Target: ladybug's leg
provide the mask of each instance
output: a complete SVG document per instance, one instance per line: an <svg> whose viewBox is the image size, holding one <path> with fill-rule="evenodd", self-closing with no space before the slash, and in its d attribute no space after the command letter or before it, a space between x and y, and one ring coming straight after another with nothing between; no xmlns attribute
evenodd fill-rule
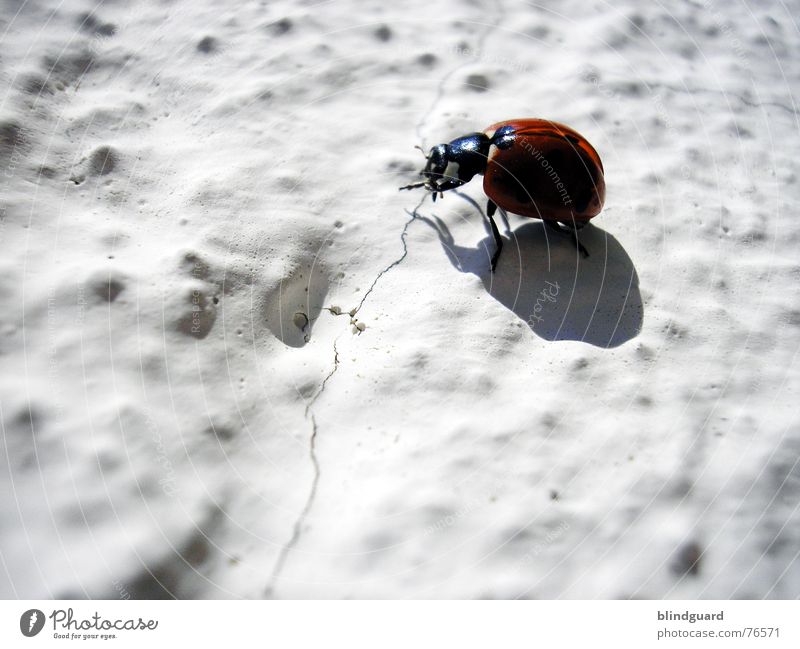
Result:
<svg viewBox="0 0 800 649"><path fill-rule="evenodd" d="M499 207L499 212L504 225L505 231L509 236L509 239L511 236L511 230L507 214L505 210Z"/></svg>
<svg viewBox="0 0 800 649"><path fill-rule="evenodd" d="M399 191L400 190L412 189L426 186L428 183L428 181L420 181L422 182L418 182L410 184L405 186L399 187Z"/></svg>
<svg viewBox="0 0 800 649"><path fill-rule="evenodd" d="M465 182L456 178L447 178L442 182L434 183L433 185L439 193L453 189L460 188Z"/></svg>
<svg viewBox="0 0 800 649"><path fill-rule="evenodd" d="M544 224L553 230L562 234L570 236L570 237L583 258L588 258L589 254L587 250L580 242L577 235L577 230L580 228L565 225L555 221L548 220L544 220Z"/></svg>
<svg viewBox="0 0 800 649"><path fill-rule="evenodd" d="M497 226L493 218L493 216L498 206L490 199L487 204L486 214L489 220L496 246L495 251L491 259L491 270L494 272L501 252L503 247L503 241L501 237Z"/></svg>

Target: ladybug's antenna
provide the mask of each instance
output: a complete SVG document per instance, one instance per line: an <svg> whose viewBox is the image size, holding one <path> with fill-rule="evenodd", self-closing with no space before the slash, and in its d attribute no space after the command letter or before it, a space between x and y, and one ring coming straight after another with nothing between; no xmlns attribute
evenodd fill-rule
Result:
<svg viewBox="0 0 800 649"><path fill-rule="evenodd" d="M426 180L426 181L419 182L407 185L399 188L401 190L410 189L414 189L420 187L424 187L429 188L428 182L430 181ZM429 160L429 156L426 154L424 149L420 145L416 145L413 147L421 151L426 160ZM420 175L424 174L420 171Z"/></svg>

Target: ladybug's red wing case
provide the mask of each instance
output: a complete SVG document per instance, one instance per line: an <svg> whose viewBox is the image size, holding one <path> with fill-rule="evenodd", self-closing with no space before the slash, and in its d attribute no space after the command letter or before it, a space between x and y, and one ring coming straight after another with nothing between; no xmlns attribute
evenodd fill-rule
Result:
<svg viewBox="0 0 800 649"><path fill-rule="evenodd" d="M492 125L484 131L491 138L498 129L511 127L514 138L507 138L511 145L491 147L484 177L484 192L501 208L516 214L566 223L585 223L601 211L605 197L605 184L602 163L596 151L583 136L565 125L541 119L521 119L506 121Z"/></svg>
<svg viewBox="0 0 800 649"><path fill-rule="evenodd" d="M485 133L490 134L502 126L512 126L516 134L522 136L566 139L575 146L579 148L603 171L602 162L597 152L585 137L573 129L561 123L537 118L528 118L524 119L509 120L494 124L487 129Z"/></svg>

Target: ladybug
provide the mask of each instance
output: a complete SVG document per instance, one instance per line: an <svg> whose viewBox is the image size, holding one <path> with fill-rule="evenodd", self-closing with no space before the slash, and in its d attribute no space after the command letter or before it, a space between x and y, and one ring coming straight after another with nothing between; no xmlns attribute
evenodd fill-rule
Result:
<svg viewBox="0 0 800 649"><path fill-rule="evenodd" d="M569 235L583 256L589 255L578 239L577 232L602 210L605 198L604 169L598 153L584 137L570 127L546 119L524 118L499 122L480 132L469 134L431 148L426 158L427 162L420 174L426 180L404 186L401 190L422 187L431 192L434 201L446 191L460 187L479 174L484 176L483 189L488 197L487 212L496 246L491 262L493 272L504 244L493 217L497 207L522 216L542 219L544 224L560 233Z"/></svg>

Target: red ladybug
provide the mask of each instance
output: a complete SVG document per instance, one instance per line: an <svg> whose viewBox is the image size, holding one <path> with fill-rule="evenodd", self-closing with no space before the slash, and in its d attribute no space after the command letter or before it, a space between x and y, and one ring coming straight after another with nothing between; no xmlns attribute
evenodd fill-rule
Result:
<svg viewBox="0 0 800 649"><path fill-rule="evenodd" d="M569 127L549 120L529 118L504 121L492 125L483 132L470 134L433 147L426 157L428 163L420 173L426 180L405 186L399 189L423 188L432 192L434 201L445 191L460 187L478 174L484 175L483 188L488 197L487 213L496 244L496 250L490 263L494 271L503 245L493 214L498 206L509 212L543 220L546 225L562 233L569 234L582 254L587 257L589 252L579 243L576 232L601 211L605 198L605 187L603 165L597 152L585 138Z"/></svg>

